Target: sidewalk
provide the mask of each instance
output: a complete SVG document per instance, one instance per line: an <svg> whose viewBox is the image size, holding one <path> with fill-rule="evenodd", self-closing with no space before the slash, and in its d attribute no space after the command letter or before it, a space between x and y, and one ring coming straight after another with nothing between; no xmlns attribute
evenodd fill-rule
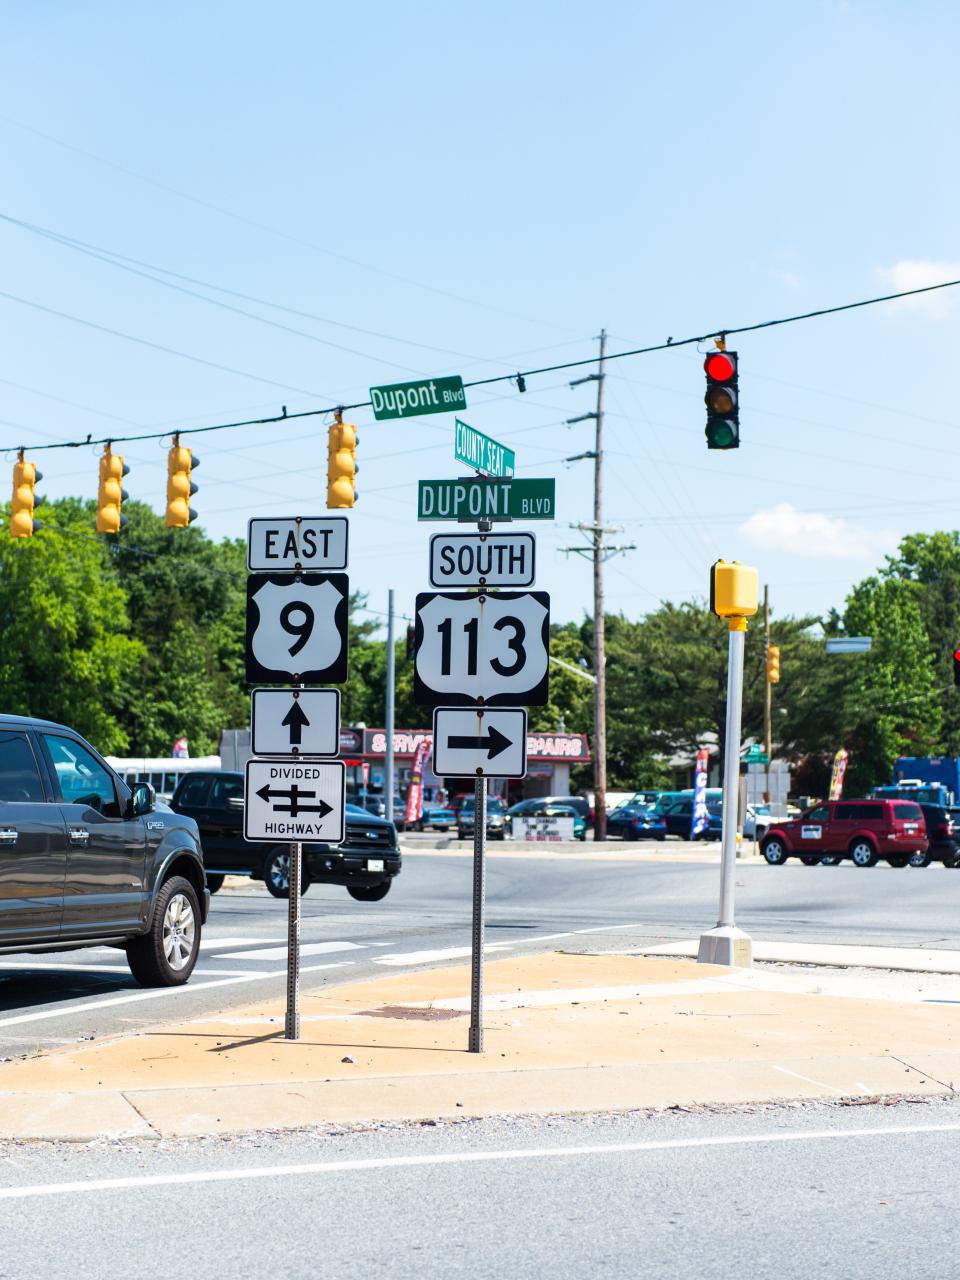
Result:
<svg viewBox="0 0 960 1280"><path fill-rule="evenodd" d="M864 982L830 990L832 971L766 967L742 971L697 964L677 957L554 953L489 961L486 967L485 1054L467 1054L469 967L400 974L344 987L303 991L301 1041L283 1040L283 1001L269 1001L146 1034L90 1044L0 1065L0 1138L89 1140L99 1137L166 1137L308 1126L530 1113L568 1113L796 1099L949 1094L960 1080L960 978L911 975L912 986L878 990L881 998L864 998ZM933 981L953 983L931 996L921 985Z"/></svg>

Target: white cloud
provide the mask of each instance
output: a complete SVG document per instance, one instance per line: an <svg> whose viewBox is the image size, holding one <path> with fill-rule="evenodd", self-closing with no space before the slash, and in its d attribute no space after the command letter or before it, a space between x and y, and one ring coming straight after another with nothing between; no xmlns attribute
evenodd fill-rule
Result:
<svg viewBox="0 0 960 1280"><path fill-rule="evenodd" d="M818 559L860 559L878 556L896 545L899 535L892 529L870 530L852 523L844 518L831 516L824 513L799 511L788 502L756 512L739 526L739 532L751 541L765 549Z"/></svg>
<svg viewBox="0 0 960 1280"><path fill-rule="evenodd" d="M897 292L926 287L947 281L960 279L960 262L908 259L897 262L893 266L879 269L877 273L884 286L891 292ZM938 291L900 300L889 305L896 310L921 311L933 318L944 318L960 295L960 285L953 289Z"/></svg>

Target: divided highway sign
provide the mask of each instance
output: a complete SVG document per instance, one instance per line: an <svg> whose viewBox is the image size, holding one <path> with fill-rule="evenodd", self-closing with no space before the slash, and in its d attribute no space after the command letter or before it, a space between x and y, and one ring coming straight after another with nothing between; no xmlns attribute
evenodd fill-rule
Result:
<svg viewBox="0 0 960 1280"><path fill-rule="evenodd" d="M345 764L341 761L302 763L297 761L251 760L246 763L244 818L245 840L276 843L305 842L342 843L345 835Z"/></svg>
<svg viewBox="0 0 960 1280"><path fill-rule="evenodd" d="M248 523L247 566L250 571L295 572L298 567L304 571L335 571L347 568L348 522L346 517L251 518Z"/></svg>
<svg viewBox="0 0 960 1280"><path fill-rule="evenodd" d="M549 594L541 592L502 592L494 594L474 593L457 594L419 593L416 602L414 702L424 706L471 705L482 699L486 704L517 706L543 705L547 702L549 642Z"/></svg>
<svg viewBox="0 0 960 1280"><path fill-rule="evenodd" d="M535 579L535 535L527 532L498 534L444 533L432 535L430 542L430 585L442 588L479 587L530 587Z"/></svg>
<svg viewBox="0 0 960 1280"><path fill-rule="evenodd" d="M348 607L349 584L347 574L306 573L298 576L286 574L250 574L247 579L246 678L249 683L343 683L347 678Z"/></svg>
<svg viewBox="0 0 960 1280"><path fill-rule="evenodd" d="M333 757L339 755L340 690L334 689L256 689L252 695L252 717L251 751L256 756Z"/></svg>
<svg viewBox="0 0 960 1280"><path fill-rule="evenodd" d="M433 731L433 770L439 777L490 776L504 778L523 778L526 774L527 712L522 708L485 709L437 707L434 712Z"/></svg>

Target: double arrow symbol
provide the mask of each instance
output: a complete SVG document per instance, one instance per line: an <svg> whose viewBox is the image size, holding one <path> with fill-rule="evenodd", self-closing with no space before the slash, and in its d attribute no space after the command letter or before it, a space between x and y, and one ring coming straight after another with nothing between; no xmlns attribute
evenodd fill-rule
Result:
<svg viewBox="0 0 960 1280"><path fill-rule="evenodd" d="M275 813L289 813L293 818L304 812L316 812L321 819L333 812L333 807L322 800L315 804L305 804L300 801L317 797L315 790L301 791L296 783L288 790L272 790L268 784L256 792L257 797L270 805ZM287 797L289 804L283 805L273 802Z"/></svg>
<svg viewBox="0 0 960 1280"><path fill-rule="evenodd" d="M512 745L512 740L491 725L487 731L486 735L473 736L469 735L449 735L447 741L447 747L451 750L475 750L486 751L488 760L492 760Z"/></svg>

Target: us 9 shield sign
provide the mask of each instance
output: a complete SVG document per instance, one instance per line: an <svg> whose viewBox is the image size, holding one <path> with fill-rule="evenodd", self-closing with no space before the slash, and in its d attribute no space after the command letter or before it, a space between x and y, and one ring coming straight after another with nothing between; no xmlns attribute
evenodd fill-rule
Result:
<svg viewBox="0 0 960 1280"><path fill-rule="evenodd" d="M340 573L326 574L306 573L298 576L286 574L250 574L247 583L246 678L249 683L343 683L347 677L348 576Z"/></svg>

